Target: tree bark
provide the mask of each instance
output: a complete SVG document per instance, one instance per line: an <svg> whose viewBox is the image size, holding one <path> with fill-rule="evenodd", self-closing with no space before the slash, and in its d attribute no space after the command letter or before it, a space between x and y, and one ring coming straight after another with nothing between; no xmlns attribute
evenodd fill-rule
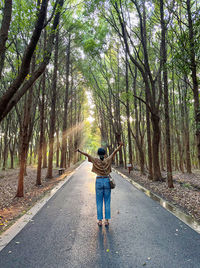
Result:
<svg viewBox="0 0 200 268"><path fill-rule="evenodd" d="M23 197L24 195L24 175L28 175L26 173L26 166L27 156L30 138L29 133L30 135L31 121L31 113L32 105L33 91L33 87L31 87L31 88L28 95L28 100L26 101L25 99L24 108L24 118L23 120L21 134L22 134L21 138L20 161L20 167L18 181L18 186L17 190L16 197ZM34 54L32 65L32 69L34 72L35 64L35 56Z"/></svg>
<svg viewBox="0 0 200 268"><path fill-rule="evenodd" d="M59 133L59 126L56 132L56 167L59 167L59 154L60 148Z"/></svg>
<svg viewBox="0 0 200 268"><path fill-rule="evenodd" d="M141 103L138 105L138 101L136 97L137 95L136 89L137 73L137 68L135 65L135 74L133 74L132 70L129 63L129 65L130 71L133 78L133 88L134 104L135 122L135 136L131 128L130 129L132 135L136 143L136 145L138 149L139 154L140 170L141 174L144 174L145 170L145 160L143 148L143 140L144 136L142 132L140 127L141 119ZM149 157L150 161L151 164L152 162L152 157ZM139 105L139 116L138 113L138 107ZM150 150L151 148L151 141L150 143ZM149 125L150 127L150 123L148 119ZM151 166L152 167L152 163ZM152 170L152 168L150 169ZM147 110L148 112L148 109ZM152 176L151 177L152 179Z"/></svg>
<svg viewBox="0 0 200 268"><path fill-rule="evenodd" d="M153 152L152 151L151 134L150 116L149 110L147 106L146 107L146 116L147 132L147 139L148 155L148 171L149 169L148 179L152 180L153 178L153 167L152 158L153 160L152 154ZM147 92L145 92L145 97L148 104L148 99Z"/></svg>
<svg viewBox="0 0 200 268"><path fill-rule="evenodd" d="M67 143L67 125L68 111L69 93L69 79L70 61L70 52L71 38L69 34L69 38L66 50L66 79L65 98L64 107L63 122L62 137L61 156L61 160L60 167L62 168L66 168L67 163L66 159Z"/></svg>
<svg viewBox="0 0 200 268"><path fill-rule="evenodd" d="M14 142L12 138L12 142L9 143L9 147L10 153L11 163L10 168L13 169L14 169L14 157L15 153L16 141L16 136L14 136Z"/></svg>
<svg viewBox="0 0 200 268"><path fill-rule="evenodd" d="M45 135L45 133L44 133L43 148L43 159L42 157L43 161L43 166L41 167L46 168L47 168L47 143Z"/></svg>
<svg viewBox="0 0 200 268"><path fill-rule="evenodd" d="M38 157L37 174L36 181L36 185L40 185L42 184L41 179L42 158L42 155L44 150L43 145L44 147L44 120L45 112L44 114L45 99L46 81L46 74L44 71L42 78L42 88L41 101L39 102L40 116L40 136L39 140ZM44 32L44 52L46 49L46 29Z"/></svg>
<svg viewBox="0 0 200 268"><path fill-rule="evenodd" d="M161 180L162 182L161 170L160 172L159 155L159 151L160 133L160 128L159 124L160 118L155 114L151 114L151 118L153 130L152 146L153 156L153 180L156 181Z"/></svg>
<svg viewBox="0 0 200 268"><path fill-rule="evenodd" d="M4 143L3 158L3 165L2 170L5 170L6 169L8 154L8 123L9 125L8 120L6 120L5 125L4 139Z"/></svg>
<svg viewBox="0 0 200 268"><path fill-rule="evenodd" d="M44 105L45 97L46 81L46 76L44 72L42 79L42 91L41 102L39 106L40 108L40 136L38 152L38 161L37 172L36 185L41 185L41 176L42 158L42 153L44 149L43 150L44 140Z"/></svg>
<svg viewBox="0 0 200 268"><path fill-rule="evenodd" d="M129 93L129 89L128 72L128 62L127 51L125 51L125 56L127 57L125 57L126 73L126 95L127 93L126 100L126 110L127 122L128 138L129 160L129 164L133 165L132 156L132 150L131 137L131 133L130 118L130 114L129 99L128 95Z"/></svg>
<svg viewBox="0 0 200 268"><path fill-rule="evenodd" d="M184 133L185 139L185 143L186 161L186 167L187 173L191 174L192 172L191 162L190 147L190 132L189 119L187 103L187 90L188 92L187 84L187 78L185 78L185 89L183 101L184 105L185 123L185 129Z"/></svg>
<svg viewBox="0 0 200 268"><path fill-rule="evenodd" d="M166 27L166 23L164 17L164 5L163 0L160 0L160 6L161 26L161 64L163 71L164 92L164 99L165 119L165 137L166 153L167 169L167 173L168 187L170 188L174 188L173 183L172 173L171 156L171 150L170 131L170 127L169 110L169 106L168 87L168 83L167 62L167 56L166 35L166 31L167 31Z"/></svg>
<svg viewBox="0 0 200 268"><path fill-rule="evenodd" d="M3 17L1 25L0 34L0 79L1 79L3 67L4 65L5 56L6 46L6 42L8 38L8 32L10 27L12 11L12 0L6 0L5 3L3 14Z"/></svg>
<svg viewBox="0 0 200 268"><path fill-rule="evenodd" d="M49 143L49 147L48 166L46 178L51 179L52 177L53 162L54 142L55 124L55 116L56 118L55 111L56 104L57 90L57 80L58 62L58 55L59 37L59 30L57 29L56 35L55 46L54 65L53 81L52 86L52 91L51 106L50 125Z"/></svg>

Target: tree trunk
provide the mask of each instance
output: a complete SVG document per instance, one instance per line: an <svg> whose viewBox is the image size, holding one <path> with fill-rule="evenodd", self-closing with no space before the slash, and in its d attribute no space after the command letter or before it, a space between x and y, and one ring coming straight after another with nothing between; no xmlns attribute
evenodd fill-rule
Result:
<svg viewBox="0 0 200 268"><path fill-rule="evenodd" d="M8 34L10 26L12 10L12 0L6 0L5 3L3 14L3 18L1 22L0 37L0 80L1 78L2 72L4 64L5 55L6 47L6 42L8 38Z"/></svg>
<svg viewBox="0 0 200 268"><path fill-rule="evenodd" d="M145 168L144 170L145 164L144 152L142 148L141 148L137 151L139 151L139 156L140 166L140 170L141 174L145 174Z"/></svg>
<svg viewBox="0 0 200 268"><path fill-rule="evenodd" d="M29 110L29 107L25 97L24 110L24 116L21 133L20 150L20 169L18 177L18 186L17 190L16 197L23 197L24 195L24 177L26 161L26 153L28 145L28 130L29 118L30 114L28 108ZM30 95L30 92L29 93Z"/></svg>
<svg viewBox="0 0 200 268"><path fill-rule="evenodd" d="M63 123L62 137L61 156L61 160L60 167L62 168L66 168L67 162L66 158L67 146L67 127L68 111L69 93L69 79L70 61L70 45L71 43L70 36L69 34L68 46L67 44L66 55L66 79L65 98L64 106Z"/></svg>
<svg viewBox="0 0 200 268"><path fill-rule="evenodd" d="M24 195L24 175L27 175L26 169L26 165L28 152L29 142L30 140L31 116L33 92L33 87L31 87L31 88L28 95L28 100L25 99L24 110L24 116L22 126L21 135L22 133L21 140L20 159L20 168L18 180L18 186L17 190L16 197L23 197ZM35 64L35 56L34 54L32 61L32 72L34 72Z"/></svg>
<svg viewBox="0 0 200 268"><path fill-rule="evenodd" d="M167 56L166 37L166 24L164 18L164 7L163 0L160 0L160 6L161 26L161 59L163 71L164 92L164 98L165 118L165 139L166 151L167 169L167 173L168 187L170 188L174 188L173 183L172 173L171 158L171 150L170 131L170 124L169 113L169 109L168 84L167 61Z"/></svg>
<svg viewBox="0 0 200 268"><path fill-rule="evenodd" d="M30 144L30 154L29 165L32 165L32 158L33 150L33 146L34 145Z"/></svg>
<svg viewBox="0 0 200 268"><path fill-rule="evenodd" d="M122 148L120 148L119 153L119 166L122 167L123 167L124 163L123 162L123 157ZM118 145L119 143L119 141L120 143L122 139L121 138L121 133L116 133L116 140Z"/></svg>
<svg viewBox="0 0 200 268"><path fill-rule="evenodd" d="M44 72L42 79L42 91L41 102L39 108L40 106L40 137L39 141L38 158L37 175L36 181L36 185L41 185L41 176L42 158L42 153L44 149L43 150L44 140L44 108L45 94L46 84L45 82L46 76Z"/></svg>
<svg viewBox="0 0 200 268"><path fill-rule="evenodd" d="M182 173L184 173L183 160L183 151L180 140L180 135L178 134L178 130L177 132L177 142L179 154L179 167Z"/></svg>
<svg viewBox="0 0 200 268"><path fill-rule="evenodd" d="M69 145L69 161L68 166L70 167L71 164L73 160L73 151L72 153L73 149L72 147L73 141L73 136L72 132L73 124L73 118L72 114L73 108L73 88L71 84L71 93L70 91L71 96L69 97L71 97L70 108L70 128L69 141L68 139Z"/></svg>
<svg viewBox="0 0 200 268"><path fill-rule="evenodd" d="M6 169L8 154L8 143L7 130L4 135L4 143L3 158L3 165L2 170L5 170Z"/></svg>
<svg viewBox="0 0 200 268"><path fill-rule="evenodd" d="M43 162L43 168L47 168L47 143L46 138L44 133L43 142L43 158L42 156Z"/></svg>
<svg viewBox="0 0 200 268"><path fill-rule="evenodd" d="M38 157L37 174L36 181L36 185L40 185L42 184L41 180L41 176L42 160L45 158L42 158L44 150L43 145L44 147L44 128L45 110L44 112L45 106L45 99L46 81L46 74L45 71L42 77L42 90L41 101L39 102L40 116L40 135L39 140ZM46 41L47 36L46 29L44 31L44 51L46 51L46 45L47 39Z"/></svg>
<svg viewBox="0 0 200 268"><path fill-rule="evenodd" d="M12 152L14 151L10 152L11 161L11 165L10 168L13 169L14 169L14 152Z"/></svg>
<svg viewBox="0 0 200 268"><path fill-rule="evenodd" d="M52 91L51 108L50 125L49 144L49 149L48 164L47 175L46 177L50 179L52 178L53 160L53 152L54 142L55 124L55 111L57 92L57 88L56 90L57 84L57 80L58 62L58 55L59 37L59 29L57 29L56 36L55 47L54 66L53 80L52 87Z"/></svg>
<svg viewBox="0 0 200 268"><path fill-rule="evenodd" d="M164 154L162 140L161 138L160 143L160 156L161 170L164 171L164 163L163 154Z"/></svg>
<svg viewBox="0 0 200 268"><path fill-rule="evenodd" d="M146 107L146 117L147 133L147 139L148 155L148 169L149 173L148 175L148 179L152 180L153 178L153 167L152 158L153 160L152 152L153 154L152 150L151 135L151 134L150 117L148 107ZM145 91L146 100L148 104L147 94Z"/></svg>
<svg viewBox="0 0 200 268"><path fill-rule="evenodd" d="M59 167L59 152L60 148L59 135L59 126L56 132L56 138L57 142L56 143L57 147L56 152L56 167Z"/></svg>
<svg viewBox="0 0 200 268"><path fill-rule="evenodd" d="M152 147L153 155L152 153L153 159L153 180L156 181L161 180L162 182L162 178L160 170L159 159L159 150L160 134L160 130L159 123L160 119L159 116L155 115L156 114L151 114L151 118L153 130Z"/></svg>
<svg viewBox="0 0 200 268"><path fill-rule="evenodd" d="M14 157L15 153L16 139L16 135L14 138L14 142L13 139L11 143L11 140L9 144L10 155L11 163L10 168L13 169L14 169Z"/></svg>
<svg viewBox="0 0 200 268"><path fill-rule="evenodd" d="M184 133L185 139L185 144L186 160L186 167L187 173L191 174L192 172L191 167L191 163L190 146L190 132L189 119L187 103L187 90L188 92L187 85L186 77L185 79L185 92L183 100L184 106L185 122L185 129Z"/></svg>
<svg viewBox="0 0 200 268"><path fill-rule="evenodd" d="M127 93L126 100L126 111L127 121L128 141L128 147L129 151L128 149L129 155L128 153L129 157L129 164L133 165L132 156L132 152L131 135L130 118L130 114L129 99L128 95L129 91L129 87L128 74L128 62L127 51L125 52L126 58L126 63L125 61L126 69L126 95Z"/></svg>

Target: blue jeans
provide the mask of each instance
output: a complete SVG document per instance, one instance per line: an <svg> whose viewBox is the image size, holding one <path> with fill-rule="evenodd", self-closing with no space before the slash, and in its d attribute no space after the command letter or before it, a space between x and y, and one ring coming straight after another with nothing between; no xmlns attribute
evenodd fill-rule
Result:
<svg viewBox="0 0 200 268"><path fill-rule="evenodd" d="M111 194L111 190L109 180L109 178L100 178L96 179L96 196L97 214L97 218L98 220L102 220L103 218L103 202L104 200L105 212L105 219L110 219L110 210Z"/></svg>

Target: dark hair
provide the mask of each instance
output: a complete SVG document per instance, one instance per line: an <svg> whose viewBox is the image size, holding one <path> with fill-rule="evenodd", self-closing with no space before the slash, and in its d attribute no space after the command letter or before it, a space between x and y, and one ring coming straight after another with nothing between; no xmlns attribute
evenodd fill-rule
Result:
<svg viewBox="0 0 200 268"><path fill-rule="evenodd" d="M99 158L103 161L104 160L104 156L106 153L105 149L103 148L99 148L97 152L97 154L101 157Z"/></svg>

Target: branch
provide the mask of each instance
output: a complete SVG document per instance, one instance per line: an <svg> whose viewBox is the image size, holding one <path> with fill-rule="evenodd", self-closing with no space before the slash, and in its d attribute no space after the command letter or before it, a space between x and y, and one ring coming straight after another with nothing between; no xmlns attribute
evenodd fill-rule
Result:
<svg viewBox="0 0 200 268"><path fill-rule="evenodd" d="M48 0L43 0L42 2L40 11L38 15L38 19L37 19L33 33L29 44L25 51L22 61L20 70L18 75L8 89L1 98L0 101L0 120L2 120L2 114L9 101L14 95L17 91L25 79L26 77L29 72L31 60L37 44L39 40L43 27L44 22L46 15Z"/></svg>
<svg viewBox="0 0 200 268"><path fill-rule="evenodd" d="M54 21L52 28L51 34L47 43L48 44L45 55L44 54L44 59L43 61L38 68L31 76L22 86L15 95L11 98L9 100L6 106L6 108L2 109L3 111L0 115L0 121L6 116L19 101L21 98L28 90L40 76L44 71L50 60L53 46L54 40L55 35L57 27L59 24L60 16L60 12L62 11L58 11L55 16ZM59 4L61 8L63 5L63 1L65 0L59 0Z"/></svg>
<svg viewBox="0 0 200 268"><path fill-rule="evenodd" d="M57 0L53 8L53 9L52 13L50 17L46 22L43 27L43 29L47 26L52 19L55 13L57 5L59 1L60 0Z"/></svg>

